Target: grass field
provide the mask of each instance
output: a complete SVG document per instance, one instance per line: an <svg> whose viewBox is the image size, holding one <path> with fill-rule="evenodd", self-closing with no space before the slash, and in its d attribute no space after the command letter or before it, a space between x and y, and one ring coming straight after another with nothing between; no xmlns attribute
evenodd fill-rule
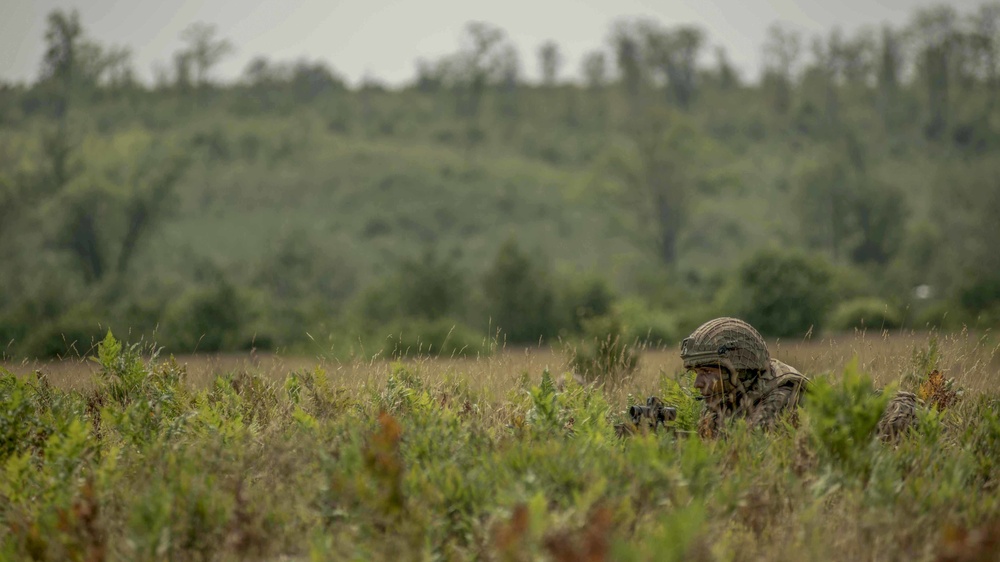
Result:
<svg viewBox="0 0 1000 562"><path fill-rule="evenodd" d="M861 370L870 375L878 387L919 374L918 356L928 353L932 342L936 342L939 366L946 375L953 378L969 392L978 393L995 389L1000 382L1000 344L991 333L976 335L967 332L939 335L932 332L898 332L880 334L842 334L795 342L769 341L772 356L790 364L809 376L837 374L856 356ZM207 388L216 376L240 372L250 372L280 383L290 372L324 368L332 384L357 389L371 385L379 386L387 380L397 361L383 358L349 361L331 360L321 353L313 357L279 355L267 353L177 355L177 362L186 367L188 383L195 388ZM404 360L403 364L416 369L430 382L439 382L448 377L460 376L476 391L500 395L515 386L523 373L536 375L546 369L556 374L569 370L568 355L562 346L509 347L501 345L497 354L480 357L417 357ZM26 361L2 365L13 373L25 374L38 370L46 373L51 383L59 388L79 390L90 387L101 366L91 359L97 348L81 351L80 357L49 361ZM682 372L678 351L671 347L644 349L637 371L609 390L619 400L625 399L621 392L650 393L657 388L662 375L674 376Z"/></svg>
<svg viewBox="0 0 1000 562"><path fill-rule="evenodd" d="M834 381L808 401L799 422L764 435L736 424L724 440L703 440L692 433L699 405L687 391L675 349L645 350L635 374L597 386L582 385L567 374L567 355L551 348L503 349L482 358L331 361L320 356L222 355L148 359L144 349L105 339L90 359L5 365L0 382L0 558L48 560L325 560L329 559L646 560L995 560L1000 533L1000 403L997 346L991 335L911 333L880 336L853 334L801 342L770 342L772 354L820 381ZM870 434L886 399L871 390L895 384L923 393L929 404L915 430L894 446L875 441ZM628 404L657 393L679 408L671 430L619 439L614 430ZM926 391L927 369L940 368L963 392L942 403Z"/></svg>

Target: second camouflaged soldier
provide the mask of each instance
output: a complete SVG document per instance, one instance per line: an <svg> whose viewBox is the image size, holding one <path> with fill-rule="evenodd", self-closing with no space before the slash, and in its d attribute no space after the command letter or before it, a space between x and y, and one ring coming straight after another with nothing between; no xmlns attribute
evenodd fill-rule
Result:
<svg viewBox="0 0 1000 562"><path fill-rule="evenodd" d="M760 334L750 324L735 318L717 318L702 325L681 343L681 358L685 368L696 372L694 385L704 400L699 426L699 433L706 438L719 435L730 420L744 417L751 427L771 428L783 411L796 408L808 386L808 379L791 366L770 357L766 344ZM893 440L905 431L916 419L917 398L911 393L899 392L889 403L878 425L879 437L884 440Z"/></svg>

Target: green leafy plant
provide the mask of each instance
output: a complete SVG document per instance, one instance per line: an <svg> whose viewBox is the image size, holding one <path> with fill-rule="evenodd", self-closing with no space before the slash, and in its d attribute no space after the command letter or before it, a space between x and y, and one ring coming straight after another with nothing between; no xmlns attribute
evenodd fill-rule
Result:
<svg viewBox="0 0 1000 562"><path fill-rule="evenodd" d="M876 392L872 380L858 369L857 358L844 368L840 382L835 384L827 377L815 379L809 386L804 409L812 443L816 448L821 460L830 468L847 478L855 478L865 481L869 476L874 453L879 446L874 433L893 391Z"/></svg>

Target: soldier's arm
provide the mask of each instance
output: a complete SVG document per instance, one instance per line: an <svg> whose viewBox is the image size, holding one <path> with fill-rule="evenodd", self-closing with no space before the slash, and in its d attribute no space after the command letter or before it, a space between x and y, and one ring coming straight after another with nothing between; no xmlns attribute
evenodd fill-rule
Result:
<svg viewBox="0 0 1000 562"><path fill-rule="evenodd" d="M766 429L773 428L778 417L787 409L796 405L798 401L799 388L791 386L783 386L775 389L767 394L755 407L748 417L748 424L753 428L760 427Z"/></svg>

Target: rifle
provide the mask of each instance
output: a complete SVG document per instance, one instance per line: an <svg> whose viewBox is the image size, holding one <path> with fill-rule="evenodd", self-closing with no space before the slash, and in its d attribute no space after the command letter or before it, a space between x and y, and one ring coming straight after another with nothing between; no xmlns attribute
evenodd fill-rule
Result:
<svg viewBox="0 0 1000 562"><path fill-rule="evenodd" d="M665 426L667 422L675 420L677 416L677 412L675 407L665 405L662 400L656 397L649 397L646 402L646 406L640 405L634 405L629 407L628 413L633 425L638 426L644 421L655 429L661 424Z"/></svg>

